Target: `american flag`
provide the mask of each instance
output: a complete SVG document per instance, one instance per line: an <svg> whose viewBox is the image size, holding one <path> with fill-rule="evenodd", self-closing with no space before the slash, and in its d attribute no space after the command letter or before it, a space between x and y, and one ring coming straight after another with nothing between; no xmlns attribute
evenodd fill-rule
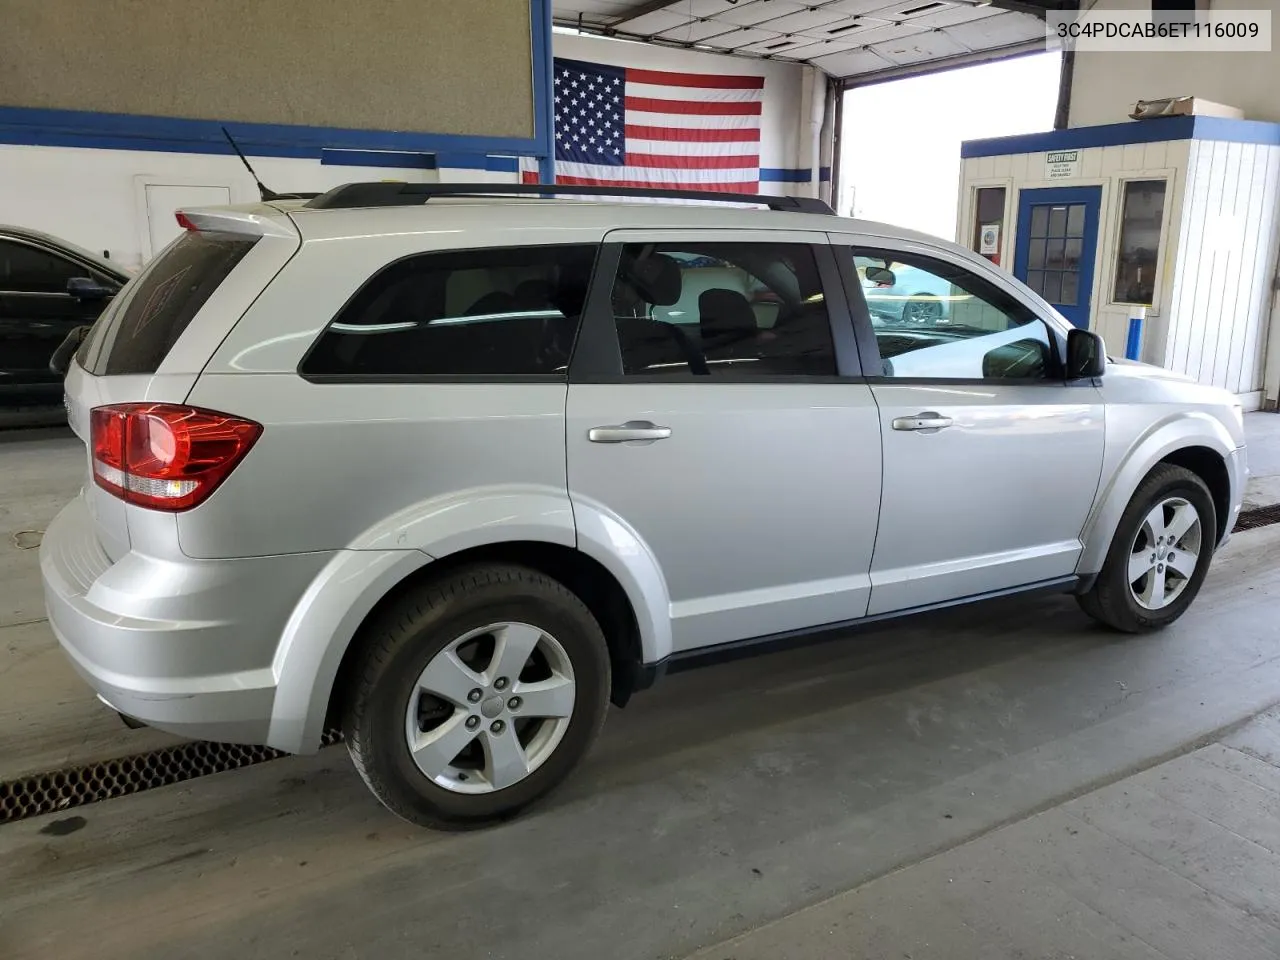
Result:
<svg viewBox="0 0 1280 960"><path fill-rule="evenodd" d="M764 77L682 73L626 68L558 58L554 62L555 182L563 184L644 187L679 187L726 192L758 193L760 125ZM526 169L521 176L525 182L538 182L537 173Z"/></svg>

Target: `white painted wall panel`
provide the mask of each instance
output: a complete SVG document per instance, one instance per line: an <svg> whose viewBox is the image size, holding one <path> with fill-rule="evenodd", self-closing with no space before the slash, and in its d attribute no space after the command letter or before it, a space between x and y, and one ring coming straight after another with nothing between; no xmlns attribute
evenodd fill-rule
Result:
<svg viewBox="0 0 1280 960"><path fill-rule="evenodd" d="M1190 145L1187 192L1181 224L1181 251L1177 263L1171 331L1163 362L1167 367L1242 395L1262 389L1263 352L1270 318L1270 280L1274 269L1277 240L1276 220L1280 210L1280 147L1203 141Z"/></svg>

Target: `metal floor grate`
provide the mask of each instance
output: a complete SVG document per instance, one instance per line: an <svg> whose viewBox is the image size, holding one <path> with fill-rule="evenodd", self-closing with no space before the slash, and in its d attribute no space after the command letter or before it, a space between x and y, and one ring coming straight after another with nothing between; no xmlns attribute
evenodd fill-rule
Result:
<svg viewBox="0 0 1280 960"><path fill-rule="evenodd" d="M154 751L51 772L40 773L0 783L0 824L52 812L57 812L107 799L277 759L287 755L271 748L197 741L184 743ZM322 744L327 747L342 740L339 731L325 733Z"/></svg>
<svg viewBox="0 0 1280 960"><path fill-rule="evenodd" d="M1280 503L1242 511L1232 532L1252 529L1273 524L1280 523Z"/></svg>

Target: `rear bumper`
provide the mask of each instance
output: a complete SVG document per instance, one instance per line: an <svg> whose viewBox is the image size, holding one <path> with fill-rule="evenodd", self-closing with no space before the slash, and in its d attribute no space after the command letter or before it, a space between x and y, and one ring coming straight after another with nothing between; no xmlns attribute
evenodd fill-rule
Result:
<svg viewBox="0 0 1280 960"><path fill-rule="evenodd" d="M73 667L113 709L151 726L189 738L253 744L267 743L277 683L271 665L283 626L306 586L328 559L327 553L213 561L161 558L130 552L113 562L99 545L86 504L79 497L62 510L47 529L39 553L49 622Z"/></svg>

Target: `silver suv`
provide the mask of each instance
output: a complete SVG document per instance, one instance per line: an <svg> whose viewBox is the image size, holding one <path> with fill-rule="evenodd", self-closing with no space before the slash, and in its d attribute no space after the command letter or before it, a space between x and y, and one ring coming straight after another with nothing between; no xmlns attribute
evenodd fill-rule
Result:
<svg viewBox="0 0 1280 960"><path fill-rule="evenodd" d="M113 709L176 734L308 752L336 725L368 787L395 813L418 824L475 823L514 813L560 782L586 753L607 711L664 673L758 645L1030 588L1071 590L1089 615L1124 632L1163 627L1184 613L1236 519L1246 473L1241 408L1234 396L1152 367L1106 359L1098 336L1075 328L1013 277L950 242L819 212L811 200L730 197L730 205L549 199L545 187L352 184L310 200L180 212L184 233L117 297L79 349L65 384L72 426L87 446L85 487L47 529L40 559L52 627L72 663ZM892 287L898 263L935 278L926 297L946 299L945 322L871 323L861 277Z"/></svg>

